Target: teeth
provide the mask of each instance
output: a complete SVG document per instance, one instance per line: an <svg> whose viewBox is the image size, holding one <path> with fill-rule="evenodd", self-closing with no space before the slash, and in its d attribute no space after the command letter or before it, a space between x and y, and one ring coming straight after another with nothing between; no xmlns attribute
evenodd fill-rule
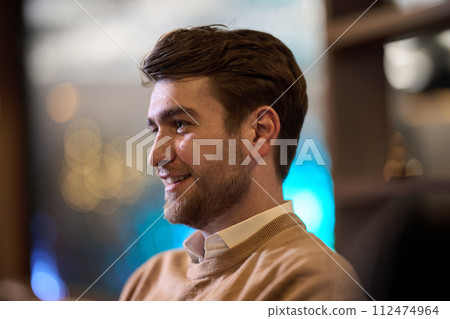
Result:
<svg viewBox="0 0 450 319"><path fill-rule="evenodd" d="M168 177L166 180L168 184L173 184L179 181L186 179L188 176L187 174L186 176L172 177Z"/></svg>

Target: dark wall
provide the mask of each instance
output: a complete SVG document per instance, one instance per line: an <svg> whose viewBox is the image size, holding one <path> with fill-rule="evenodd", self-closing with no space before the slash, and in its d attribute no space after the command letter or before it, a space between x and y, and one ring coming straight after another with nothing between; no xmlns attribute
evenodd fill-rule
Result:
<svg viewBox="0 0 450 319"><path fill-rule="evenodd" d="M29 256L27 205L27 187L26 178L27 174L26 115L23 64L23 45L24 39L21 1L0 1L0 148L0 279L11 278L26 280L29 276L28 262Z"/></svg>

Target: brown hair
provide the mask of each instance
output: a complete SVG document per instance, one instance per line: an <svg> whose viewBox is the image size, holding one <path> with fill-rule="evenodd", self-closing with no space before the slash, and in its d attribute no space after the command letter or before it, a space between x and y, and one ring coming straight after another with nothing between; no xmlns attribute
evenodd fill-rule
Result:
<svg viewBox="0 0 450 319"><path fill-rule="evenodd" d="M306 83L291 51L278 39L267 33L251 30L228 30L216 25L178 29L170 32L161 37L152 51L144 57L141 64L143 70L156 81L165 79L176 80L191 77L208 77L212 85L213 94L222 104L226 110L225 125L230 132L236 131L240 126L243 120L254 110L260 106L271 105L276 101L273 107L278 114L281 124L279 139L297 139L299 135L307 109ZM288 165L278 165L277 174L282 181L287 175L296 151L294 147L288 147ZM274 153L279 158L279 148Z"/></svg>

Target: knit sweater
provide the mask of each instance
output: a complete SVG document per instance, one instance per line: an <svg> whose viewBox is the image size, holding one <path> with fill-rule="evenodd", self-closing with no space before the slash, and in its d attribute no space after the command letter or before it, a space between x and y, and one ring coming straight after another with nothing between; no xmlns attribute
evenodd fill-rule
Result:
<svg viewBox="0 0 450 319"><path fill-rule="evenodd" d="M157 255L150 259L131 275L121 294L120 300L366 300L363 290L352 279L358 280L352 266L342 257L331 250L319 239L306 231L306 227L295 214L285 214L274 219L246 240L217 257L198 263L193 263L184 250L172 250Z"/></svg>

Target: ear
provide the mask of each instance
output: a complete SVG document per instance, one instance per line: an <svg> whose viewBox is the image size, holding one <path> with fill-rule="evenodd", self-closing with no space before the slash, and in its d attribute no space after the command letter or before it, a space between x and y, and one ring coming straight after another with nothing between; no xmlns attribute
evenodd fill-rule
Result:
<svg viewBox="0 0 450 319"><path fill-rule="evenodd" d="M245 122L246 126L243 130L243 138L247 138L254 146L259 142L261 143L264 139L264 141L258 151L258 152L262 158L267 155L272 147L270 143L271 140L278 138L280 130L280 121L279 117L277 113L274 109L269 106L261 106L252 112L248 117Z"/></svg>

